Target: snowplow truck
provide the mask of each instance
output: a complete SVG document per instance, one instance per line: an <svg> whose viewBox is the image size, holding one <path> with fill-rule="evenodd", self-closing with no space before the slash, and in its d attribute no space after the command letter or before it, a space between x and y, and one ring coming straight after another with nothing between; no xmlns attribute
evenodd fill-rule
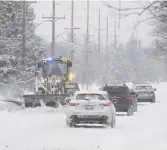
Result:
<svg viewBox="0 0 167 150"><path fill-rule="evenodd" d="M41 61L40 61L36 67L37 68L35 74L35 90L34 94L30 95L23 95L25 106L26 107L36 107L44 105L52 107L58 107L59 103L64 103L65 98L71 96L67 93L66 86L70 85L73 80L73 76L74 77L72 72L70 72L70 67L72 67L72 62L70 59L61 57L59 58L48 58Z"/></svg>

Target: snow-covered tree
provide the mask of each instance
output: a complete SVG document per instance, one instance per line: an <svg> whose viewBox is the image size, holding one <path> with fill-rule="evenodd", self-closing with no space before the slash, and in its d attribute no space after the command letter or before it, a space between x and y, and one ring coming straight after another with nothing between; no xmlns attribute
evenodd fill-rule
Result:
<svg viewBox="0 0 167 150"><path fill-rule="evenodd" d="M26 33L25 31L26 39L25 50L24 52L22 48L23 18L23 2L19 1L0 1L0 15L1 13L0 20L0 82L6 84L18 86L22 86L35 82L32 80L34 77L34 67L38 60L41 59L43 51L43 47L41 39L36 35L35 34L35 30L36 26L34 22L33 21L35 17L34 11L30 4L26 2L26 12L25 16L26 26L25 25ZM24 56L22 60L22 53L23 51ZM21 63L24 62L24 64Z"/></svg>

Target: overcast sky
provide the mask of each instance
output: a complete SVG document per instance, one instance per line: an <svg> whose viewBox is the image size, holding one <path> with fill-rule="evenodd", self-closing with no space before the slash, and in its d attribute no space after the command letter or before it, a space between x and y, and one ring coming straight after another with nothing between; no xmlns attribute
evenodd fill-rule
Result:
<svg viewBox="0 0 167 150"><path fill-rule="evenodd" d="M101 28L105 28L106 26L106 18L108 15L109 19L109 41L110 43L113 39L114 31L114 25L115 19L117 22L117 27L118 25L119 19L113 16L113 11L105 6L104 5L102 1L90 1L90 34L95 35L91 38L96 41L98 33L96 29L98 28L98 10L100 7L101 13ZM63 19L57 21L59 22L56 22L56 34L61 34L65 30L64 28L70 27L71 11L71 2L69 1L56 1L56 3L60 3L56 6L56 10L55 12L57 17L63 17L65 14L65 20ZM117 32L118 38L119 41L126 42L130 36L131 36L134 31L133 27L133 23L137 21L142 20L148 18L147 13L146 13L141 16L133 15L129 17L122 19L121 18L120 28L117 28ZM75 1L74 4L74 27L80 27L81 29L75 31L75 32L79 38L83 38L83 37L79 35L82 35L86 33L86 1ZM35 22L39 23L43 21L42 16L48 16L52 15L52 1L37 1L37 3L32 5L34 8L36 16ZM51 22L46 22L37 27L36 32L39 35L43 38L48 42L51 42L52 32L52 26ZM151 37L148 36L148 32L150 31L150 27L147 23L143 23L138 26L137 31L137 37L141 39L143 44L144 45L148 45L151 41ZM140 7L142 6L142 2L125 1L120 3L122 8L131 7ZM106 33L103 29L101 32L101 38L103 44L105 41L105 35ZM120 2L116 1L110 1L110 5L118 7ZM65 37L65 35L58 39L59 40L63 40Z"/></svg>

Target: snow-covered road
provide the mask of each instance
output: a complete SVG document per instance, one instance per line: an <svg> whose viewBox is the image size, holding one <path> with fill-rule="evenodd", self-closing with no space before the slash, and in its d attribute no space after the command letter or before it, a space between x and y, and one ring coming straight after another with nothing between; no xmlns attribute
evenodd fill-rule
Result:
<svg viewBox="0 0 167 150"><path fill-rule="evenodd" d="M8 112L6 111L0 111L0 150L59 150L98 150L96 149L103 150L167 150L167 91L166 93L167 86L166 82L161 84L156 85L157 91L157 103L153 104L139 105L139 111L133 116L117 116L116 128L114 129L108 127L106 128L68 128L65 124L65 111L62 107L57 111L50 108L43 107L43 108L20 110Z"/></svg>

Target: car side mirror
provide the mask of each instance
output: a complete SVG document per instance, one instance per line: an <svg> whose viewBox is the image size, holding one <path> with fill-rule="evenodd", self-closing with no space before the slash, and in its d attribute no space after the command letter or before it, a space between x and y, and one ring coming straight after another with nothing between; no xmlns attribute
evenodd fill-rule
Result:
<svg viewBox="0 0 167 150"><path fill-rule="evenodd" d="M137 97L139 95L137 93L133 92L130 94Z"/></svg>
<svg viewBox="0 0 167 150"><path fill-rule="evenodd" d="M131 95L136 95L136 93L135 92L131 92Z"/></svg>

